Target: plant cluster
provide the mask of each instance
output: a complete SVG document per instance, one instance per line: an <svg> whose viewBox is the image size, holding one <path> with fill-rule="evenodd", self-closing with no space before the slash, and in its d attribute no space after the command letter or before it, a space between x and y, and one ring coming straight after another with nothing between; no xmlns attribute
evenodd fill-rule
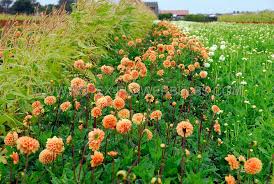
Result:
<svg viewBox="0 0 274 184"><path fill-rule="evenodd" d="M245 156L236 157L228 152L225 157L218 153L224 148L223 140L224 138L222 120L223 110L218 106L219 100L213 93L214 87L208 71L208 51L197 38L186 34L172 24L165 22L159 22L152 29L150 33L144 38L139 37L134 39L129 35L121 35L113 38L115 44L113 50L116 57L107 57L101 60L98 67L91 67L87 59L77 59L73 65L73 74L69 85L58 85L53 83L52 86L59 87L58 91L51 88L47 97L33 101L32 108L23 119L24 126L13 129L5 136L3 151L5 165L1 165L2 181L18 181L28 183L48 182L57 183L151 183L219 183L225 181L230 184L243 181L249 181L262 170L263 164L252 152ZM95 74L95 81L85 75L89 71ZM254 142L251 147L256 146Z"/></svg>

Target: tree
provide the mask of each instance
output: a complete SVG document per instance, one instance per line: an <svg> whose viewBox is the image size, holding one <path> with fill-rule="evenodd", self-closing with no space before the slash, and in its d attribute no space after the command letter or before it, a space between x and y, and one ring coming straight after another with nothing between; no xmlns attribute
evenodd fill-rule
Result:
<svg viewBox="0 0 274 184"><path fill-rule="evenodd" d="M159 14L159 20L171 20L171 19L173 15L170 13L166 13L168 14Z"/></svg>
<svg viewBox="0 0 274 184"><path fill-rule="evenodd" d="M65 5L65 9L66 11L71 12L72 10L72 4L76 2L76 0L59 0L58 5L61 6Z"/></svg>
<svg viewBox="0 0 274 184"><path fill-rule="evenodd" d="M11 10L15 13L23 13L30 14L34 13L35 9L35 6L37 6L37 2L36 4L33 0L16 0L14 4L12 5Z"/></svg>
<svg viewBox="0 0 274 184"><path fill-rule="evenodd" d="M2 0L0 1L0 5L3 9L5 13L6 12L7 13L10 6L13 2L12 0Z"/></svg>

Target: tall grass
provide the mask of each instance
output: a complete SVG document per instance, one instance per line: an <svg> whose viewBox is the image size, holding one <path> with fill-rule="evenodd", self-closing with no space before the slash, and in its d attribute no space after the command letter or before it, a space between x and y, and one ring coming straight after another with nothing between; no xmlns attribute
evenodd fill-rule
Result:
<svg viewBox="0 0 274 184"><path fill-rule="evenodd" d="M263 12L255 13L247 13L235 15L223 15L219 17L218 16L218 21L225 22L232 22L249 23L274 23L274 12L272 11L261 11Z"/></svg>
<svg viewBox="0 0 274 184"><path fill-rule="evenodd" d="M17 117L23 115L20 113L29 111L29 102L33 97L37 98L45 96L43 94L51 89L51 83L56 83L61 85L68 82L70 77L74 73L71 67L73 60L82 59L95 65L100 58L110 53L113 37L116 35L129 34L133 37L142 37L150 28L155 18L151 11L145 8L143 4L137 2L123 0L118 4L114 4L106 0L80 0L73 8L73 12L69 16L63 9L55 10L51 15L39 17L39 23L25 20L23 24L19 26L14 23L5 27L2 32L0 49L3 55L0 66L0 127L3 132L6 125L12 128L18 125ZM92 72L83 74L88 79L93 80Z"/></svg>

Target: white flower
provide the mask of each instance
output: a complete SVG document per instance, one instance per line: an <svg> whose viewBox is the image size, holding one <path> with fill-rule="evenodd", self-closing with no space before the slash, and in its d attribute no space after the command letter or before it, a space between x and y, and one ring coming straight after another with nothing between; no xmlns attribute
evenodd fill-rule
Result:
<svg viewBox="0 0 274 184"><path fill-rule="evenodd" d="M272 53L271 58L274 59L274 54L273 55Z"/></svg>
<svg viewBox="0 0 274 184"><path fill-rule="evenodd" d="M225 45L221 45L220 48L222 50L223 50L227 47Z"/></svg>
<svg viewBox="0 0 274 184"><path fill-rule="evenodd" d="M259 112L263 112L263 110L261 109L259 109Z"/></svg>
<svg viewBox="0 0 274 184"><path fill-rule="evenodd" d="M219 58L220 61L225 61L225 56L223 55L222 54Z"/></svg>
<svg viewBox="0 0 274 184"><path fill-rule="evenodd" d="M241 81L240 85L241 84L242 85L246 85L248 83L245 81Z"/></svg>
<svg viewBox="0 0 274 184"><path fill-rule="evenodd" d="M227 43L225 41L221 41L221 45L225 45Z"/></svg>
<svg viewBox="0 0 274 184"><path fill-rule="evenodd" d="M214 51L213 53L212 51L207 54L210 56L214 56Z"/></svg>
<svg viewBox="0 0 274 184"><path fill-rule="evenodd" d="M253 107L255 110L256 106L257 105L252 105L252 109Z"/></svg>
<svg viewBox="0 0 274 184"><path fill-rule="evenodd" d="M209 58L208 61L209 62L213 62L213 59Z"/></svg>
<svg viewBox="0 0 274 184"><path fill-rule="evenodd" d="M204 67L209 68L210 66L210 64L208 63L204 63Z"/></svg>
<svg viewBox="0 0 274 184"><path fill-rule="evenodd" d="M209 50L214 52L215 51L217 50L218 46L216 45L212 45L212 48L211 46Z"/></svg>
<svg viewBox="0 0 274 184"><path fill-rule="evenodd" d="M266 71L264 68L263 72L265 73Z"/></svg>
<svg viewBox="0 0 274 184"><path fill-rule="evenodd" d="M244 102L245 104L249 104L251 103L247 100L245 100Z"/></svg>
<svg viewBox="0 0 274 184"><path fill-rule="evenodd" d="M240 72L236 73L236 77L242 76L242 74L243 73Z"/></svg>

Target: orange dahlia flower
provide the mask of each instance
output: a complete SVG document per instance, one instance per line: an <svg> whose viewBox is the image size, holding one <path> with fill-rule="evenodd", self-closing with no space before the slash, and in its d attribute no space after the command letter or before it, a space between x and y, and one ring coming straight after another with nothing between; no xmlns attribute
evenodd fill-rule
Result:
<svg viewBox="0 0 274 184"><path fill-rule="evenodd" d="M245 162L244 166L244 170L245 168L246 173L254 175L255 174L259 173L262 169L262 164L261 160L260 160L257 158L254 157L249 159Z"/></svg>
<svg viewBox="0 0 274 184"><path fill-rule="evenodd" d="M20 137L17 141L17 149L21 151L23 153L27 155L32 154L30 153L35 153L39 148L39 143L36 139L26 136L22 136L24 137Z"/></svg>
<svg viewBox="0 0 274 184"><path fill-rule="evenodd" d="M46 144L46 148L53 153L57 155L61 154L64 150L64 144L62 138L58 138L55 136L52 138L48 138Z"/></svg>
<svg viewBox="0 0 274 184"><path fill-rule="evenodd" d="M117 118L113 115L106 115L103 119L102 121L103 123L104 128L109 129L115 129L117 121Z"/></svg>
<svg viewBox="0 0 274 184"><path fill-rule="evenodd" d="M92 154L91 156L91 160L90 164L91 162L91 167L96 167L102 164L104 159L104 158L103 154L97 151L95 151L93 156Z"/></svg>
<svg viewBox="0 0 274 184"><path fill-rule="evenodd" d="M177 134L183 137L187 137L191 135L193 132L193 126L190 122L186 121L181 121L177 126L176 128L177 132Z"/></svg>
<svg viewBox="0 0 274 184"><path fill-rule="evenodd" d="M230 154L226 157L225 158L225 159L228 163L230 165L230 169L233 170L238 169L240 165L238 161L237 162L237 158L233 155L230 155Z"/></svg>

